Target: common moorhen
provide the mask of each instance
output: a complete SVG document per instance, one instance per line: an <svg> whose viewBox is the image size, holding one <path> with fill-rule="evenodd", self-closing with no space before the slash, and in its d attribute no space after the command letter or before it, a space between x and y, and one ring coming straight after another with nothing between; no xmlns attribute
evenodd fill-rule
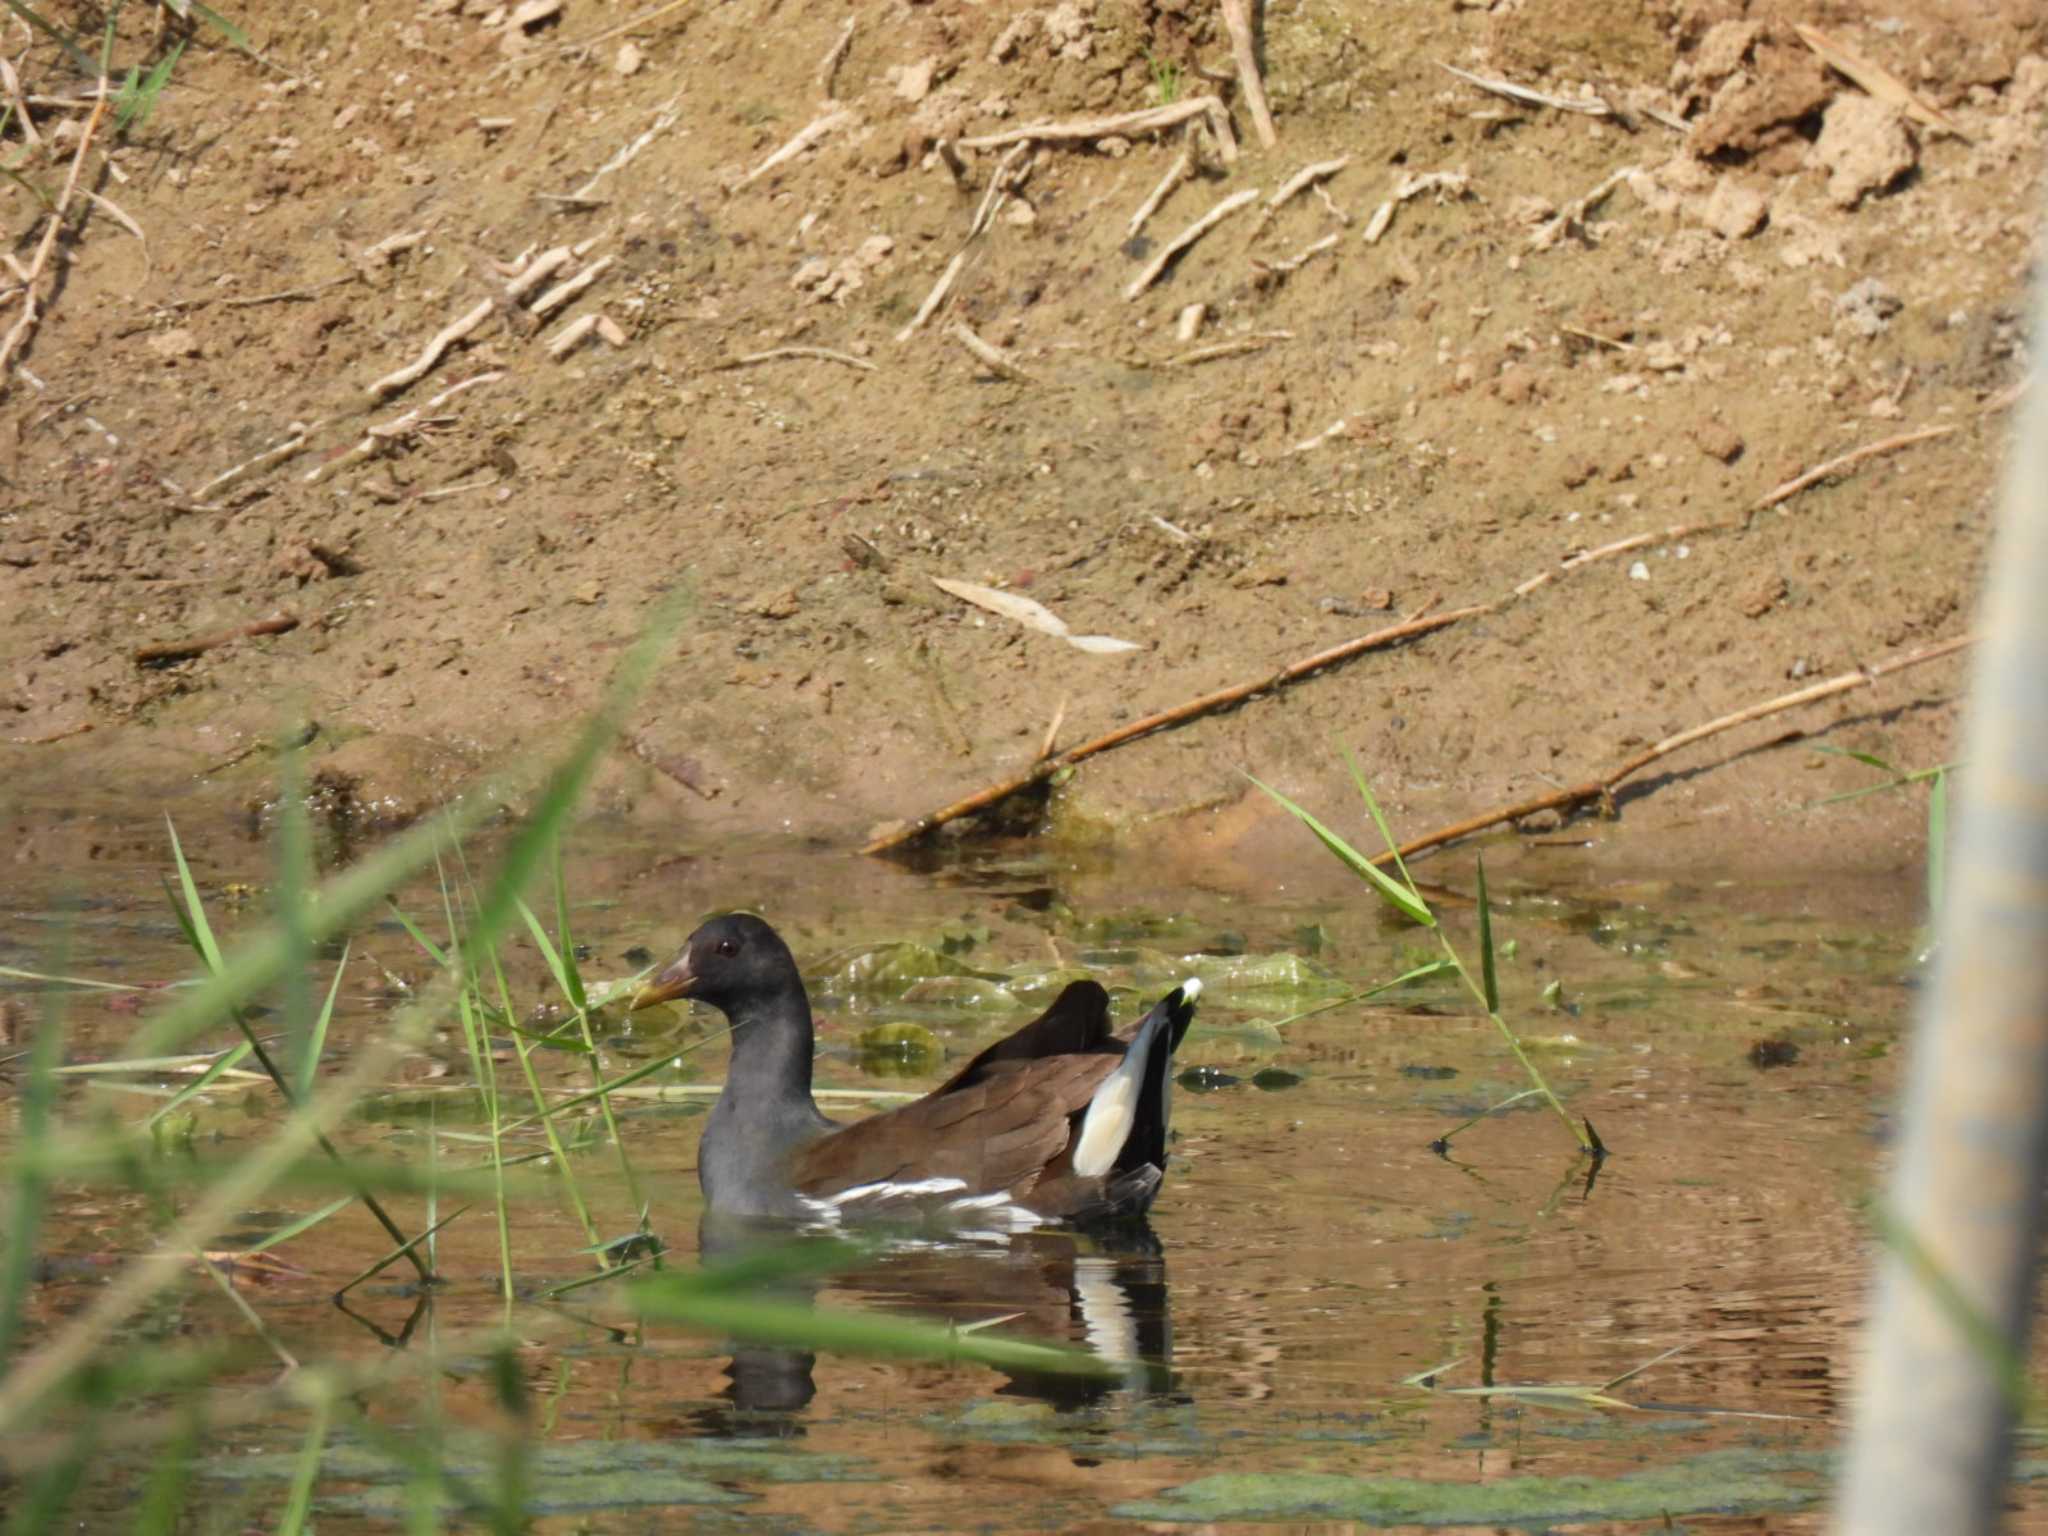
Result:
<svg viewBox="0 0 2048 1536"><path fill-rule="evenodd" d="M1158 1002L1126 1037L1112 1034L1105 988L1085 979L1068 985L1043 1015L977 1055L931 1094L901 1107L849 1125L820 1114L811 1093L814 1035L809 1001L794 958L779 934L758 916L735 914L712 919L692 934L679 956L637 992L633 1009L684 997L705 1001L725 1014L734 1029L729 1075L700 1141L698 1177L711 1212L836 1223L890 1217L1004 1223L1013 1231L1049 1222L1087 1222L1137 1216L1151 1206L1166 1166L1168 1063L1192 1020L1199 982L1189 979Z"/></svg>

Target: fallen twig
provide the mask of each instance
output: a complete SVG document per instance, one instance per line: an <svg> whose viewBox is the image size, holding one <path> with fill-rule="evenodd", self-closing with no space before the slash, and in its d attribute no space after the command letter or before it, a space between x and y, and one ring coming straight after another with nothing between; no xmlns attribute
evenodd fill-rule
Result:
<svg viewBox="0 0 2048 1536"><path fill-rule="evenodd" d="M711 371L725 371L777 360L804 358L835 362L865 371L876 371L877 364L851 354L821 347L805 346L781 346L724 360L711 365Z"/></svg>
<svg viewBox="0 0 2048 1536"><path fill-rule="evenodd" d="M1228 216L1259 197L1259 188L1246 188L1226 198L1164 245L1125 290L1124 296L1127 302L1136 300L1162 275L1178 256Z"/></svg>
<svg viewBox="0 0 2048 1536"><path fill-rule="evenodd" d="M1227 111L1218 97L1207 95L1188 98L1163 106L1110 116L1037 123L958 141L959 147L973 149L997 148L1023 142L1086 142L1108 137L1160 131L1199 116L1207 117L1218 139L1219 153L1226 162L1235 161L1237 150L1234 136L1230 131Z"/></svg>
<svg viewBox="0 0 2048 1536"><path fill-rule="evenodd" d="M834 81L838 68L850 49L855 31L856 19L849 15L843 23L840 32L821 61L817 73L817 85L826 100L835 100Z"/></svg>
<svg viewBox="0 0 2048 1536"><path fill-rule="evenodd" d="M1583 227L1586 216L1590 209L1639 172L1639 167L1631 165L1615 171L1590 191L1569 203L1553 218L1540 227L1530 238L1530 247L1535 250L1548 250L1573 229Z"/></svg>
<svg viewBox="0 0 2048 1536"><path fill-rule="evenodd" d="M303 477L306 483L315 483L337 470L374 454L382 444L404 436L418 427L426 414L468 389L503 378L505 370L490 370L457 382L423 404L405 412L386 423L368 428L362 438L346 452L313 468ZM285 444L272 451L281 455Z"/></svg>
<svg viewBox="0 0 2048 1536"><path fill-rule="evenodd" d="M242 638L284 634L298 627L301 620L288 613L281 613L271 617L217 632L180 641L140 647L133 652L133 659L137 665L156 665L190 658Z"/></svg>
<svg viewBox="0 0 2048 1536"><path fill-rule="evenodd" d="M856 122L859 115L849 109L840 108L814 120L739 181L731 190L737 193L769 173L799 156L833 133Z"/></svg>
<svg viewBox="0 0 2048 1536"><path fill-rule="evenodd" d="M1127 227L1127 238L1134 238L1141 232L1144 225L1178 186L1192 175L1194 170L1194 153L1191 145L1185 147L1161 179L1134 212Z"/></svg>
<svg viewBox="0 0 2048 1536"><path fill-rule="evenodd" d="M226 486L246 473L282 462L294 456L305 447L312 433L325 423L316 422L308 426L294 427L293 434L279 443L216 475L193 493L193 501L203 503L209 494Z"/></svg>
<svg viewBox="0 0 2048 1536"><path fill-rule="evenodd" d="M1540 92L1502 79L1481 76L1441 62L1440 67L1457 77L1484 90L1524 103L1595 116L1611 115L1612 108L1601 98L1566 98Z"/></svg>
<svg viewBox="0 0 2048 1536"><path fill-rule="evenodd" d="M1293 257L1270 261L1257 258L1252 259L1252 265L1263 273L1277 277L1293 273L1318 255L1336 248L1340 237L1335 233L1331 233L1305 247Z"/></svg>
<svg viewBox="0 0 2048 1536"><path fill-rule="evenodd" d="M1362 233L1364 244L1376 244L1390 225L1397 206L1427 191L1437 191L1440 201L1443 194L1448 193L1463 197L1470 194L1470 178L1466 172L1442 172L1412 173L1405 176L1388 199L1378 207Z"/></svg>
<svg viewBox="0 0 2048 1536"><path fill-rule="evenodd" d="M8 738L11 744L29 746L34 746L50 744L91 732L95 728L93 722L84 722L79 724L32 737L16 736Z"/></svg>
<svg viewBox="0 0 2048 1536"><path fill-rule="evenodd" d="M1851 50L1818 29L1808 25L1795 23L1793 30L1815 54L1874 98L1883 101L1922 123L1960 138L1965 137L1954 121L1887 69Z"/></svg>
<svg viewBox="0 0 2048 1536"><path fill-rule="evenodd" d="M1280 186L1267 201L1262 211L1255 233L1265 225L1281 207L1298 194L1345 169L1351 162L1351 156L1346 155L1334 159L1312 163L1304 167Z"/></svg>
<svg viewBox="0 0 2048 1536"><path fill-rule="evenodd" d="M1970 646L1977 637L1966 635L1932 644L1735 712L1664 739L1633 756L1598 778L1460 821L1399 846L1398 855L1404 859L1486 829L1546 811L1568 811L1607 797L1625 780L1660 759L1701 740L1751 722L1870 685L1885 676L1953 654ZM1378 855L1372 862L1385 865L1397 856L1390 852Z"/></svg>
<svg viewBox="0 0 2048 1536"><path fill-rule="evenodd" d="M412 363L372 383L367 391L373 400L378 400L415 382L433 368L450 347L474 331L494 312L496 301L487 298L446 326L429 340L419 357Z"/></svg>
<svg viewBox="0 0 2048 1536"><path fill-rule="evenodd" d="M878 833L861 850L865 855L882 853L915 840L949 822L986 809L1072 765L1140 737L1225 709L1262 693L1276 691L1315 672L1368 651L1381 648L1493 611L1493 605L1483 604L1446 613L1420 615L1303 658L1264 678L1212 692L1126 725L1055 755L1041 757L1028 770L912 821Z"/></svg>
<svg viewBox="0 0 2048 1536"><path fill-rule="evenodd" d="M563 200L575 203L588 203L593 199L600 181L629 164L659 136L680 120L679 95L670 98L656 109L654 122L632 141L618 151L592 174L583 184Z"/></svg>
<svg viewBox="0 0 2048 1536"><path fill-rule="evenodd" d="M1711 532L1734 532L1740 525L1730 520L1705 520L1691 524L1678 525L1633 535L1587 551L1581 551L1562 559L1554 570L1544 571L1518 584L1512 591L1516 597L1525 596L1558 578L1584 566L1658 543L1670 542Z"/></svg>
<svg viewBox="0 0 2048 1536"><path fill-rule="evenodd" d="M538 298L529 306L531 313L544 317L564 305L587 289L613 264L614 258L607 256L589 264L574 276L556 285Z"/></svg>
<svg viewBox="0 0 2048 1536"><path fill-rule="evenodd" d="M1017 143L995 168L963 242L913 317L894 337L898 344L906 342L924 326L944 301L965 264L969 251L991 225L1005 198L1019 164L1030 151L1032 142L1028 139Z"/></svg>
<svg viewBox="0 0 2048 1536"><path fill-rule="evenodd" d="M1261 352L1276 342L1292 340L1295 334L1291 331L1274 330L1222 341L1184 353L1170 360L1170 366L1186 367L1224 358Z"/></svg>
<svg viewBox="0 0 2048 1536"><path fill-rule="evenodd" d="M986 341L964 323L956 320L949 328L949 332L966 350L998 376L1016 383L1037 383L1037 379L1020 365L1008 352Z"/></svg>
<svg viewBox="0 0 2048 1536"><path fill-rule="evenodd" d="M1842 471L1871 458L1887 455L1918 443L1950 435L1961 429L1955 425L1943 425L1911 432L1869 444L1838 456L1781 484L1757 500L1750 509L1752 514L1775 506Z"/></svg>
<svg viewBox="0 0 2048 1536"><path fill-rule="evenodd" d="M99 81L93 109L82 130L66 180L23 281L22 311L0 345L0 394L4 394L9 377L9 361L32 333L41 314L36 288L65 223L78 186L85 160L110 102L110 83L103 74Z"/></svg>
<svg viewBox="0 0 2048 1536"><path fill-rule="evenodd" d="M276 303L309 300L333 288L358 280L358 273L351 273L305 287L245 298L229 298L222 301L224 308L254 307Z"/></svg>
<svg viewBox="0 0 2048 1536"><path fill-rule="evenodd" d="M1272 120L1257 61L1257 54L1246 0L1221 0L1222 15L1231 40L1238 80L1263 148L1272 149L1277 145L1277 134Z"/></svg>

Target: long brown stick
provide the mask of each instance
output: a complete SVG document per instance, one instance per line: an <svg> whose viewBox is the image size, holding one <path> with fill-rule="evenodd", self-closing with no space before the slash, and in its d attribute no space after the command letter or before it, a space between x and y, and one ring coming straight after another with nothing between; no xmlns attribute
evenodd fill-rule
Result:
<svg viewBox="0 0 2048 1536"><path fill-rule="evenodd" d="M1314 672L1360 654L1440 629L1495 610L1493 604L1481 604L1444 613L1419 615L1292 662L1267 677L1217 690L1131 723L1058 754L1037 760L1029 769L910 822L899 824L875 837L860 850L865 854L881 853L908 843L953 820L985 809L1052 776L1061 769L1145 735L1221 710L1265 692L1277 690Z"/></svg>
<svg viewBox="0 0 2048 1536"><path fill-rule="evenodd" d="M1757 500L1750 509L1752 513L1773 507L1818 483L1864 460L1889 454L1918 443L1950 435L1960 430L1955 424L1917 430L1868 444L1838 456L1781 484Z"/></svg>
<svg viewBox="0 0 2048 1536"><path fill-rule="evenodd" d="M1607 774L1574 786L1468 818L1401 845L1398 852L1403 859L1489 828L1548 810L1570 810L1609 795L1618 785L1652 763L1698 741L1751 722L1870 685L1882 677L1956 653L1974 643L1975 636L1965 635L1926 646L1723 716L1660 741L1621 763ZM1374 863L1390 864L1396 855L1390 852L1376 856Z"/></svg>
<svg viewBox="0 0 2048 1536"><path fill-rule="evenodd" d="M242 638L286 633L298 627L300 620L294 615L281 613L271 617L210 634L181 641L138 647L133 654L137 665L148 665L190 658Z"/></svg>

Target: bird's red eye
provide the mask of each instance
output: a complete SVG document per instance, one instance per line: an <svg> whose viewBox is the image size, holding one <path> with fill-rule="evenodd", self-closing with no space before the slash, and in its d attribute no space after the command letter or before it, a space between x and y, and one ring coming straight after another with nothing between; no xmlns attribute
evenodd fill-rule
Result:
<svg viewBox="0 0 2048 1536"><path fill-rule="evenodd" d="M730 957L737 954L739 950L739 944L735 940L725 939L718 942L716 946L716 951L720 956Z"/></svg>

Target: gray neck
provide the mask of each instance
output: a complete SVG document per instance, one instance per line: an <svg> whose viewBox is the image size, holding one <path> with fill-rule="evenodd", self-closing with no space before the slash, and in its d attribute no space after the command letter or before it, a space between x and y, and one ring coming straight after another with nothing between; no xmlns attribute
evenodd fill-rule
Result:
<svg viewBox="0 0 2048 1536"><path fill-rule="evenodd" d="M731 1058L724 1096L737 1098L752 1108L791 1101L810 1105L814 1038L807 998L799 991L793 1000L778 1000L738 1010L731 1017L733 1028Z"/></svg>
<svg viewBox="0 0 2048 1536"><path fill-rule="evenodd" d="M793 1000L741 1009L731 1016L734 1027L731 1061L727 1081L710 1117L699 1151L699 1179L711 1208L741 1215L782 1216L803 1214L788 1181L788 1163L793 1153L831 1127L811 1098L813 1037L807 1001L799 993Z"/></svg>

